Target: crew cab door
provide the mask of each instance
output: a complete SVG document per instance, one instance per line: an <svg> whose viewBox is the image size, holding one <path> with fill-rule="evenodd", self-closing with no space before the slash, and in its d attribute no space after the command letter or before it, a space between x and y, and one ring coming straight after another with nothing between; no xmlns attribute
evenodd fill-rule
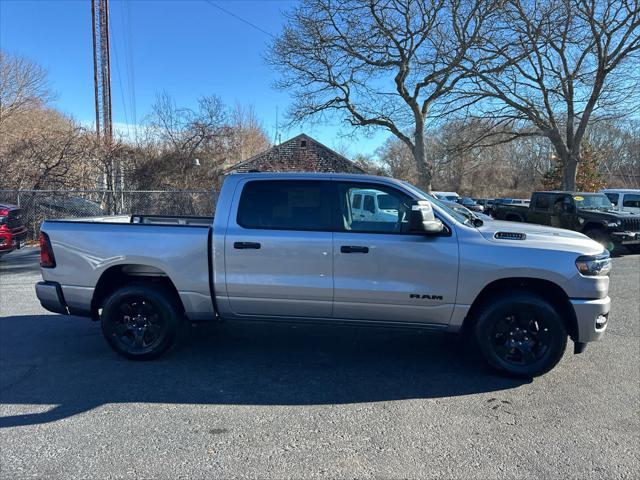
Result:
<svg viewBox="0 0 640 480"><path fill-rule="evenodd" d="M448 324L454 307L457 287L458 265L458 247L455 232L439 236L408 233L411 198L407 193L382 184L353 182L335 182L335 194L337 200L339 216L333 241L334 275L334 317L343 319L393 321L401 323ZM378 195L385 195L385 206L388 213L395 210L396 214L362 221L354 217L350 201L352 189L376 190Z"/></svg>
<svg viewBox="0 0 640 480"><path fill-rule="evenodd" d="M333 284L332 243L330 197L326 191L330 183L310 180L252 180L240 184L231 209L238 216L229 219L225 240L225 267L226 287L230 310L235 314L251 316L304 317L330 317L332 308Z"/></svg>

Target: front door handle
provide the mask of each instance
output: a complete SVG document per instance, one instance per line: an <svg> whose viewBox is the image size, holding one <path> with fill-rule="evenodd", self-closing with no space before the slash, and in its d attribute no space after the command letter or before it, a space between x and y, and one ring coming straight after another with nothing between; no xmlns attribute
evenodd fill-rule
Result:
<svg viewBox="0 0 640 480"><path fill-rule="evenodd" d="M237 249L259 249L261 248L261 244L256 242L234 242L234 248Z"/></svg>
<svg viewBox="0 0 640 480"><path fill-rule="evenodd" d="M369 252L369 248L365 246L344 246L344 245L340 247L341 254L342 253L367 253Z"/></svg>

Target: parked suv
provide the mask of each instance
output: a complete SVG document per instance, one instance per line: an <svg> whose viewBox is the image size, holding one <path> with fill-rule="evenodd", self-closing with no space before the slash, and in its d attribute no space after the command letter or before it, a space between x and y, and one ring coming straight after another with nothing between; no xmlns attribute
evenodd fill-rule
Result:
<svg viewBox="0 0 640 480"><path fill-rule="evenodd" d="M26 240L27 234L27 230L22 220L22 211L18 206L6 204L0 204L0 257L23 246Z"/></svg>

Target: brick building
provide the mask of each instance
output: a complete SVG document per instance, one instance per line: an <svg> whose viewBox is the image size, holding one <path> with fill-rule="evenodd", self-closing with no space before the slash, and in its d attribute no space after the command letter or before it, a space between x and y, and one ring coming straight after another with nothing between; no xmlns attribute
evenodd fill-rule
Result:
<svg viewBox="0 0 640 480"><path fill-rule="evenodd" d="M319 142L304 134L301 134L295 137L256 155L246 160L229 167L227 173L258 171L286 172L295 171L320 172L352 173L361 174L366 172L343 156L335 152Z"/></svg>

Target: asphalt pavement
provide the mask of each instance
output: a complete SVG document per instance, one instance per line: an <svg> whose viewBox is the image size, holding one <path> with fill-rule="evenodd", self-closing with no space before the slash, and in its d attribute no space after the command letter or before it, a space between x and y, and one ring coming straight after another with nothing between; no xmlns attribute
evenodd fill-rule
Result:
<svg viewBox="0 0 640 480"><path fill-rule="evenodd" d="M0 258L0 478L48 478L467 478L637 478L640 470L640 256L615 257L611 281L612 312L605 339L575 356L570 345L561 363L545 376L529 381L504 378L493 373L464 349L464 343L448 336L432 336L412 331L347 327L219 324L191 329L178 347L156 362L125 361L110 350L101 336L99 324L86 319L49 314L40 307L32 287L39 278L37 250L28 248Z"/></svg>

